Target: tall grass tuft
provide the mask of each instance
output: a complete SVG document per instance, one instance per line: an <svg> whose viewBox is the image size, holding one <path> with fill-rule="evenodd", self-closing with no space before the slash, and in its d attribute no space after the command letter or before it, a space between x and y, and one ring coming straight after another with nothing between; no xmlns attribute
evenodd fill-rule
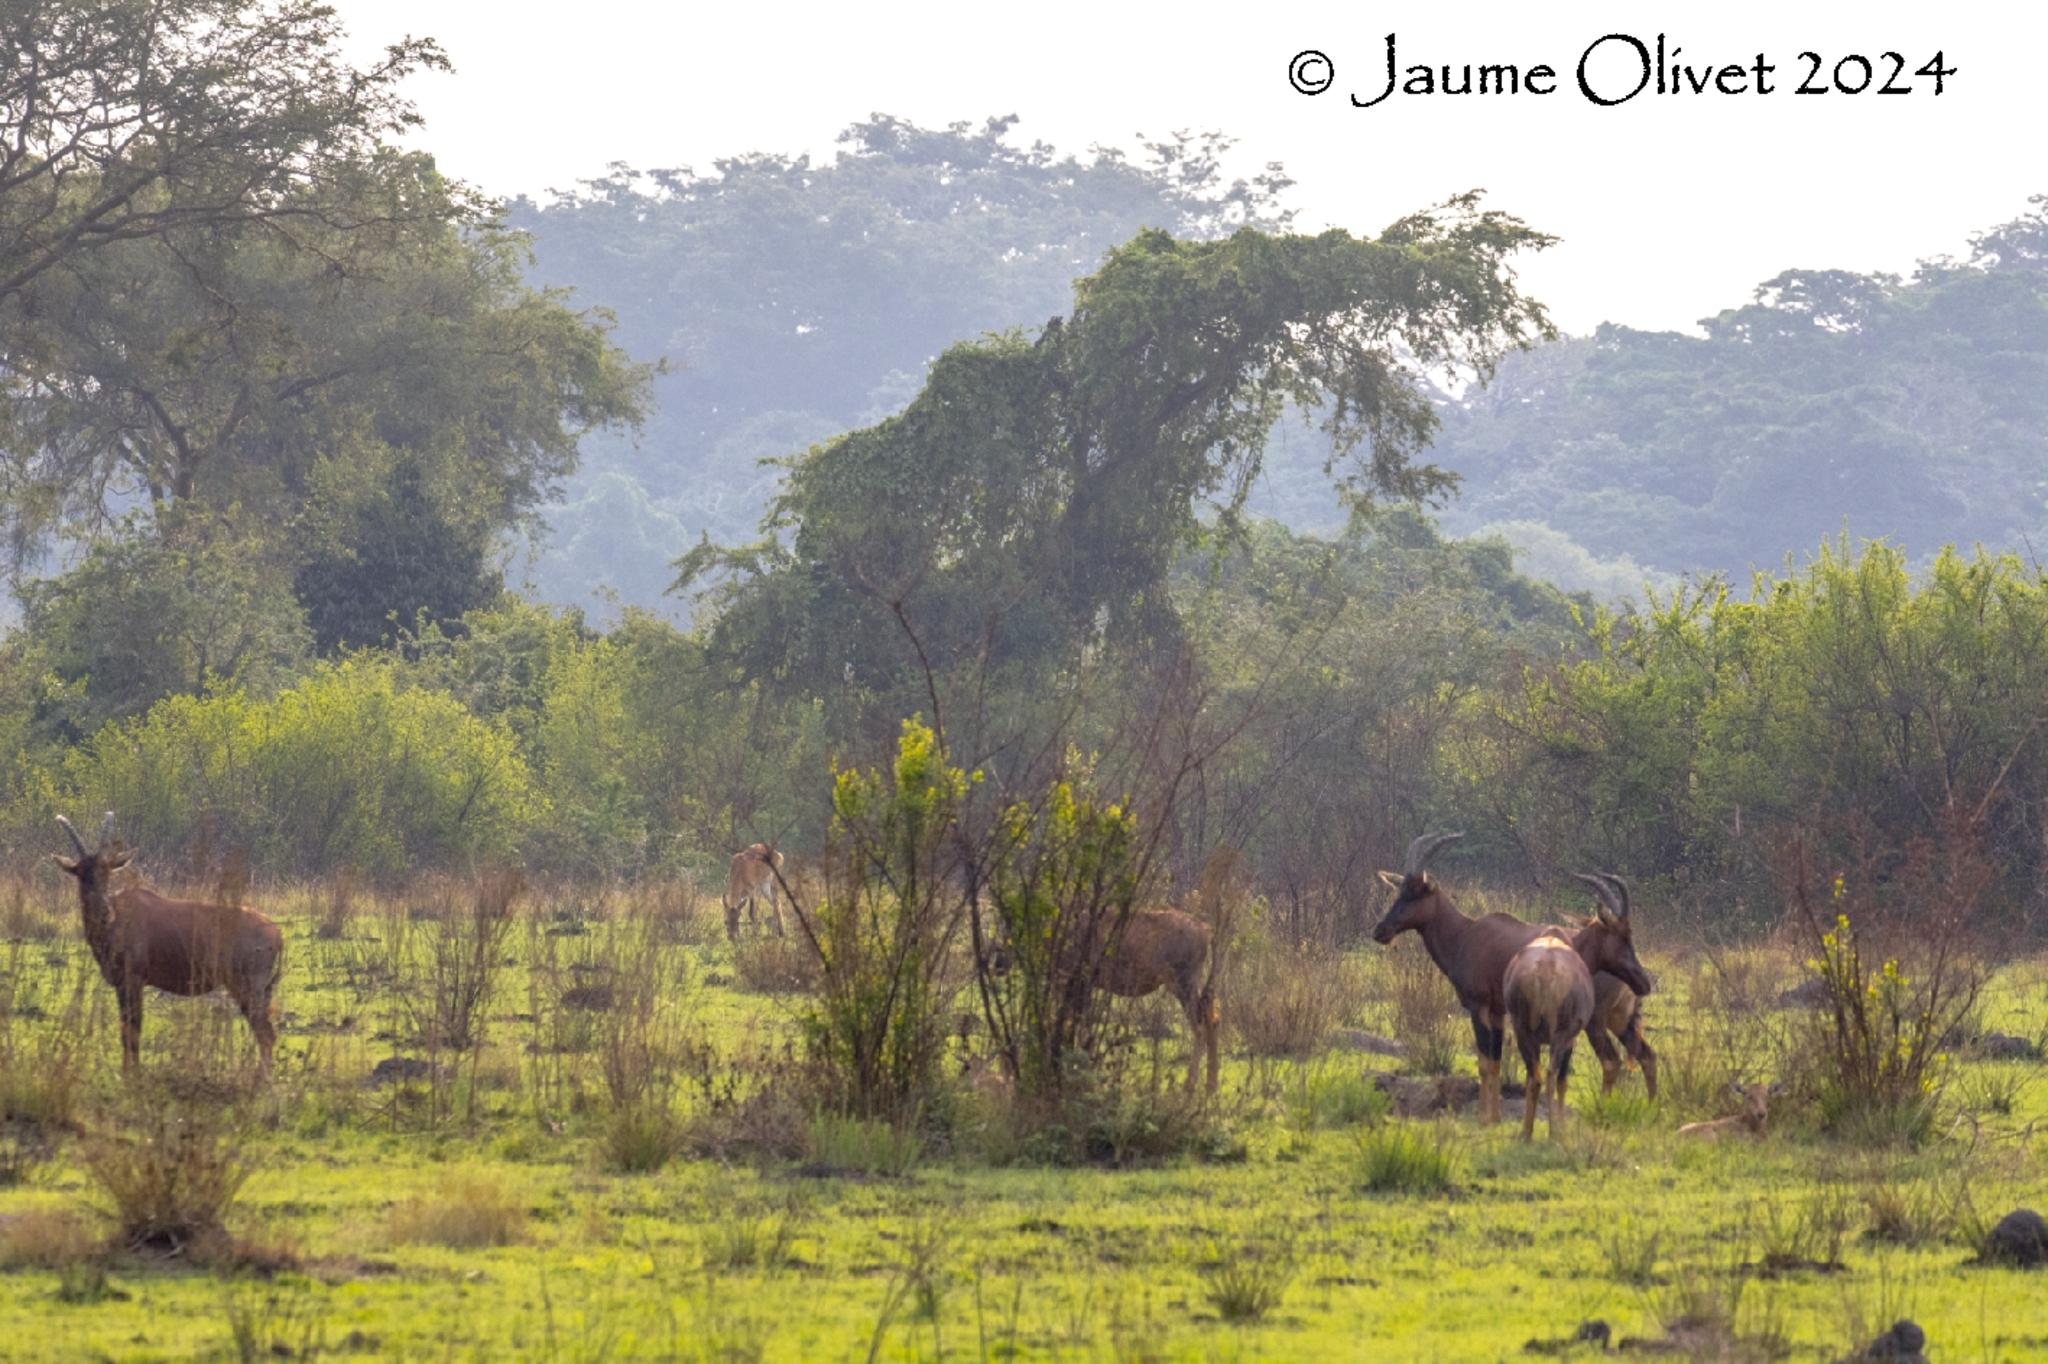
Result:
<svg viewBox="0 0 2048 1364"><path fill-rule="evenodd" d="M1428 1196L1450 1193L1456 1186L1462 1155L1449 1131L1441 1126L1428 1136L1416 1124L1385 1124L1366 1133L1359 1140L1359 1176L1362 1187L1369 1192Z"/></svg>

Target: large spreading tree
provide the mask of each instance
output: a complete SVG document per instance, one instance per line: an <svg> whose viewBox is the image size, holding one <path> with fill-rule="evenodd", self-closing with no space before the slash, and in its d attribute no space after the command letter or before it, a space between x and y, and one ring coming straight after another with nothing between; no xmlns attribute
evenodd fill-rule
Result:
<svg viewBox="0 0 2048 1364"><path fill-rule="evenodd" d="M952 346L936 360L919 394L898 415L824 443L792 462L759 544L724 553L704 546L681 561L683 583L719 571L717 639L744 676L782 678L806 688L897 685L916 672L915 651L939 671L962 659L1056 661L1107 637L1154 642L1173 625L1164 587L1171 560L1217 516L1227 528L1242 508L1272 426L1289 404L1321 413L1333 475L1360 505L1379 497L1432 499L1452 487L1453 477L1419 458L1437 423L1425 376L1448 371L1483 380L1506 350L1550 334L1543 308L1518 289L1512 258L1551 239L1468 195L1397 222L1377 237L1277 235L1246 228L1218 241L1191 241L1148 230L1076 285L1072 311L1037 330Z"/></svg>

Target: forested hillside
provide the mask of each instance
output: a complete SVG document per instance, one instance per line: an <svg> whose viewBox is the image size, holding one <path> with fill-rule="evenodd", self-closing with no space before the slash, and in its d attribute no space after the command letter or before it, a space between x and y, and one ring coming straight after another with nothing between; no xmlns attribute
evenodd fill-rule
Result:
<svg viewBox="0 0 2048 1364"><path fill-rule="evenodd" d="M535 277L618 313L617 339L635 358L668 360L642 435L596 434L563 502L545 512L553 534L532 574L543 596L586 605L607 585L629 602L671 612L669 560L704 533L728 543L751 538L780 473L760 464L898 410L944 346L991 331L1035 327L1069 306L1073 281L1145 225L1201 240L1240 224L1284 226L1286 180L1276 167L1254 184L1227 181L1216 163L1221 141L1182 139L1083 159L1019 141L1013 119L931 130L879 115L847 130L830 162L761 154L722 160L710 171L616 172L557 202L514 204L510 221L534 234ZM1907 278L1820 268L1793 269L1759 286L1753 300L1703 321L1704 337L1609 327L1510 356L1494 384L1438 398L1443 425L1431 460L1461 477L1446 526L1508 537L1529 570L1567 585L1621 596L1688 571L1772 569L1835 533L2022 549L2048 529L2048 223L2039 205ZM1329 446L1309 425L1281 422L1249 505L1298 529L1331 530L1345 515L1324 471Z"/></svg>
<svg viewBox="0 0 2048 1364"><path fill-rule="evenodd" d="M1789 270L1759 286L1752 302L1703 320L1703 338L1611 327L1509 358L1494 384L1446 407L1436 457L1466 480L1452 519L1461 528L1510 518L1542 521L1602 556L1626 555L1663 569L1774 567L1844 526L1859 537L1886 537L1928 548L1951 541L2007 547L2048 545L2048 199L2038 197L2027 215L1978 237L1960 258L1927 261L1909 278L1822 269Z"/></svg>
<svg viewBox="0 0 2048 1364"><path fill-rule="evenodd" d="M532 234L536 277L617 314L617 339L635 358L667 360L643 433L593 436L582 472L546 516L554 533L534 573L536 588L554 601L590 606L592 589L612 586L630 603L672 611L670 561L705 531L724 543L751 538L778 476L760 461L794 455L812 443L891 414L917 393L927 365L948 345L993 331L1036 326L1070 306L1074 280L1092 271L1108 251L1147 226L1202 239L1245 225L1284 228L1290 216L1277 200L1287 183L1276 169L1247 181L1225 178L1218 161L1227 139L1183 136L1146 145L1131 157L1110 148L1082 158L1016 137L1014 117L931 130L880 114L843 132L839 154L827 162L763 153L724 158L707 171L620 168L554 203L515 202L508 221Z"/></svg>

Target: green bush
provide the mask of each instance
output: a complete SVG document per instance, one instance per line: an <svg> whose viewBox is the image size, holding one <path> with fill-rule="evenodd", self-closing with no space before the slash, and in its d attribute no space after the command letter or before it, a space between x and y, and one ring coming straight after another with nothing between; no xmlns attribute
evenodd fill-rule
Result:
<svg viewBox="0 0 2048 1364"><path fill-rule="evenodd" d="M546 809L512 740L446 694L404 686L391 662L353 660L321 667L267 701L239 691L168 697L135 721L109 727L65 758L57 790L45 791L44 804L71 810L115 809L126 840L157 849L181 845L197 837L247 844L261 864L313 873L347 865L377 878L512 852Z"/></svg>

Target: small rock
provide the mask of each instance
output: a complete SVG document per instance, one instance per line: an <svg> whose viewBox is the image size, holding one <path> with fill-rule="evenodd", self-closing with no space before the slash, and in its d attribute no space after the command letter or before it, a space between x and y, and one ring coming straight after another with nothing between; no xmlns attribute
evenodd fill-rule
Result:
<svg viewBox="0 0 2048 1364"><path fill-rule="evenodd" d="M1816 977L1780 993L1776 1002L1778 1008L1821 1008L1829 1002L1830 992L1826 982Z"/></svg>
<svg viewBox="0 0 2048 1364"><path fill-rule="evenodd" d="M2033 1209L2018 1209L2003 1217L1988 1235L1982 1256L1985 1261L2025 1268L2039 1267L2048 1263L2048 1223Z"/></svg>
<svg viewBox="0 0 2048 1364"><path fill-rule="evenodd" d="M609 1011L614 1005L614 992L609 984L575 985L562 993L561 1002L564 1007L599 1012Z"/></svg>
<svg viewBox="0 0 2048 1364"><path fill-rule="evenodd" d="M1907 1361L1925 1361L1926 1334L1917 1324L1907 1319L1901 1319L1880 1335L1863 1351L1861 1359L1875 1361L1893 1361L1902 1364Z"/></svg>
<svg viewBox="0 0 2048 1364"><path fill-rule="evenodd" d="M2007 1034L1992 1032L1979 1036L1972 1049L1975 1055L1984 1059L2002 1059L2039 1060L2042 1054L2040 1048L2030 1040Z"/></svg>
<svg viewBox="0 0 2048 1364"><path fill-rule="evenodd" d="M1362 1052L1397 1057L1408 1055L1409 1048L1407 1044L1395 1039L1378 1036L1359 1028L1337 1028L1331 1035L1332 1045Z"/></svg>
<svg viewBox="0 0 2048 1364"><path fill-rule="evenodd" d="M409 1080L429 1078L435 1069L431 1062L419 1058L396 1056L378 1062L371 1073L368 1083L374 1087Z"/></svg>

